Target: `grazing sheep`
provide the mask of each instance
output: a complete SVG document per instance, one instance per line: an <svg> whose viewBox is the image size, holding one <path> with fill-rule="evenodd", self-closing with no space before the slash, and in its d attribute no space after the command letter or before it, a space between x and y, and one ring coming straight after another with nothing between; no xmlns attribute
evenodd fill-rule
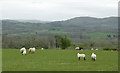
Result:
<svg viewBox="0 0 120 73"><path fill-rule="evenodd" d="M80 50L83 51L83 49Z"/></svg>
<svg viewBox="0 0 120 73"><path fill-rule="evenodd" d="M94 49L97 50L99 49Z"/></svg>
<svg viewBox="0 0 120 73"><path fill-rule="evenodd" d="M79 50L79 47L76 47L75 50Z"/></svg>
<svg viewBox="0 0 120 73"><path fill-rule="evenodd" d="M86 60L85 55L86 54L81 54L77 53L77 57L78 57L80 61L80 56L82 59L83 57L85 61Z"/></svg>
<svg viewBox="0 0 120 73"><path fill-rule="evenodd" d="M23 47L23 48L20 49L20 52L23 53L23 51L27 50Z"/></svg>
<svg viewBox="0 0 120 73"><path fill-rule="evenodd" d="M96 58L96 54L92 53L91 57L93 61L94 60L95 62Z"/></svg>
<svg viewBox="0 0 120 73"><path fill-rule="evenodd" d="M26 55L26 50L24 50L22 54L22 55Z"/></svg>
<svg viewBox="0 0 120 73"><path fill-rule="evenodd" d="M92 47L91 50L94 50Z"/></svg>
<svg viewBox="0 0 120 73"><path fill-rule="evenodd" d="M41 50L44 50L44 48L41 48Z"/></svg>
<svg viewBox="0 0 120 73"><path fill-rule="evenodd" d="M83 50L83 48L81 47L76 47L75 50Z"/></svg>
<svg viewBox="0 0 120 73"><path fill-rule="evenodd" d="M35 52L35 48L29 48L29 54L30 52L33 53Z"/></svg>

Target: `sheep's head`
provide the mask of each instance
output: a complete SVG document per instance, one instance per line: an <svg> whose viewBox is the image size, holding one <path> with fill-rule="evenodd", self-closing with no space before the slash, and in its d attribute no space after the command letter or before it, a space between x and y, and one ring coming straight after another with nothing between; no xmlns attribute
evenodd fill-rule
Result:
<svg viewBox="0 0 120 73"><path fill-rule="evenodd" d="M96 53L91 53L94 54Z"/></svg>
<svg viewBox="0 0 120 73"><path fill-rule="evenodd" d="M20 52L23 53L23 50Z"/></svg>
<svg viewBox="0 0 120 73"><path fill-rule="evenodd" d="M29 50L29 54L31 51L32 50Z"/></svg>

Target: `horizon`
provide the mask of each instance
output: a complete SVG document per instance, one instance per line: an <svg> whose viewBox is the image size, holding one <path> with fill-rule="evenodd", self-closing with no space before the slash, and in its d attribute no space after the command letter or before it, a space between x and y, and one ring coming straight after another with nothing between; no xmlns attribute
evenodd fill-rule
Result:
<svg viewBox="0 0 120 73"><path fill-rule="evenodd" d="M114 17L118 17L119 16L114 16L102 17L98 17L86 16L80 16L78 17L73 17L66 19L62 20L58 20L59 21L65 21L70 19L79 18L86 18L86 17L90 18L94 18L101 19ZM33 19L13 19L5 18L0 20L17 20L15 21L20 20L25 20L25 21L29 20L33 21L31 20L42 21L44 22L45 20ZM45 21L47 22L51 22L58 21L56 20L52 21L53 20L49 21Z"/></svg>

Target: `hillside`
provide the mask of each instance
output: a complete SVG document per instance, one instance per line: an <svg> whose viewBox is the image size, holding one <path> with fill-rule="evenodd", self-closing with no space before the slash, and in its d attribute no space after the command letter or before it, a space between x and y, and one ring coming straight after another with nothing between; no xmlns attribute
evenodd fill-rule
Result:
<svg viewBox="0 0 120 73"><path fill-rule="evenodd" d="M113 34L117 35L118 29L117 30L118 26L118 21L117 17L100 18L86 17L75 17L77 18L72 18L67 20L61 21L50 22L46 23L34 22L28 20L24 21L12 20L2 20L2 22L3 34L12 35L34 35L32 34L37 35L44 36L59 35L57 34L61 35L65 35L65 34L69 36L71 38L82 38L80 37L89 38L105 38L103 37L107 35L108 34L112 34L113 36ZM105 35L100 37L99 36L99 35ZM96 37L93 36L95 35Z"/></svg>

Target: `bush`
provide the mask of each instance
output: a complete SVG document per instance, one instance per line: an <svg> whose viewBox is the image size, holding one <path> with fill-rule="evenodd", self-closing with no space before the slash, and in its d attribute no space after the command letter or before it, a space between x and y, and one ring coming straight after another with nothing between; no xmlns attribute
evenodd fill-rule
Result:
<svg viewBox="0 0 120 73"><path fill-rule="evenodd" d="M62 49L66 49L66 48L71 46L72 44L71 40L66 37L65 38L61 37L61 42L60 40L61 44L60 45Z"/></svg>
<svg viewBox="0 0 120 73"><path fill-rule="evenodd" d="M107 47L103 48L103 50L118 50L115 48L110 48Z"/></svg>

